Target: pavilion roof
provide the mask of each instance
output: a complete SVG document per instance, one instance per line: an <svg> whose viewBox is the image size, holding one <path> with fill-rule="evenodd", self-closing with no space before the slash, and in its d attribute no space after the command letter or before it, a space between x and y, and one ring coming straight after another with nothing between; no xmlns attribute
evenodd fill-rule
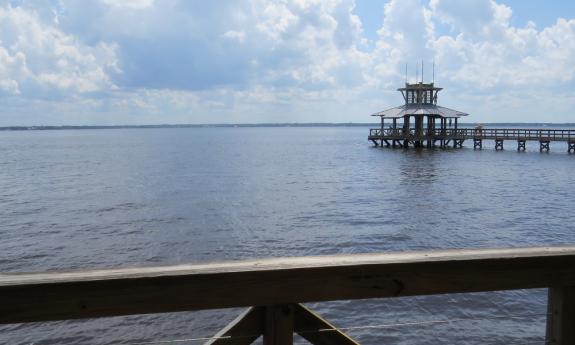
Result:
<svg viewBox="0 0 575 345"><path fill-rule="evenodd" d="M402 117L406 115L437 115L443 117L459 118L460 117L469 115L469 114L456 110L432 104L410 104L408 105L404 105L392 108L376 113L375 113L370 116L381 116L387 118L398 118Z"/></svg>

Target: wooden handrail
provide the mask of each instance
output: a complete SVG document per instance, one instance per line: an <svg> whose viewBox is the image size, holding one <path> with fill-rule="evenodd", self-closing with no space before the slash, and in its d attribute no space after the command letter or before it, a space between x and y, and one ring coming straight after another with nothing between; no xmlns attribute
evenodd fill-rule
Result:
<svg viewBox="0 0 575 345"><path fill-rule="evenodd" d="M447 128L443 129L437 128L431 132L425 127L418 137L460 137L466 139L492 139L497 138L510 140L514 139L533 140L547 139L557 141L567 141L571 142L575 140L575 130L567 129L522 129L500 128L485 128L481 129L469 128ZM395 137L402 136L406 132L401 128L392 129L386 128L382 133L381 128L370 128L370 137ZM415 135L415 128L410 128L408 132L411 135Z"/></svg>
<svg viewBox="0 0 575 345"><path fill-rule="evenodd" d="M573 289L575 285L575 246L559 247L454 250L284 258L162 267L136 268L60 273L0 274L0 323L13 323L88 318L237 307L291 305L301 302L358 299L550 287L555 297L549 304L555 308L553 325L547 327L552 334L563 334L564 339L575 339L575 331L566 329L563 324L575 320Z"/></svg>

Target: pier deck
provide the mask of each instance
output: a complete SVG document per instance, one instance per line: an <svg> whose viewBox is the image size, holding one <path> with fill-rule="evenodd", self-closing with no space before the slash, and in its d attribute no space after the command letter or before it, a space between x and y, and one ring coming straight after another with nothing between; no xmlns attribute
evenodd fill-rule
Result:
<svg viewBox="0 0 575 345"><path fill-rule="evenodd" d="M371 129L368 139L373 142L376 146L382 146L405 147L410 145L417 146L421 146L425 142L426 147L438 146L443 147L447 147L451 145L454 147L462 147L464 140L473 140L475 148L481 149L483 145L482 140L495 140L495 149L503 149L503 142L507 140L517 141L517 150L525 150L525 141L536 141L540 143L540 150L549 150L549 143L553 141L568 142L568 152L575 152L575 130L567 129L512 129L504 128L496 129L454 128L434 130L425 129L417 131L416 129L412 128L408 130L401 128L395 128L385 129L378 128Z"/></svg>

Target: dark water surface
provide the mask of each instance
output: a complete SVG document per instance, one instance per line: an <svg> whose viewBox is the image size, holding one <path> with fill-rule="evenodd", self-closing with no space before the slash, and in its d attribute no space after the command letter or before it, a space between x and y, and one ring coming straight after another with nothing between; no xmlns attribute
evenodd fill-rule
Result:
<svg viewBox="0 0 575 345"><path fill-rule="evenodd" d="M453 150L398 150L374 148L367 142L368 128L354 127L279 128L185 128L0 132L0 271L4 273L161 265L266 257L375 252L449 248L502 247L575 244L575 229L572 211L575 200L575 155L566 154L566 143L552 144L551 153L539 153L537 143L529 144L526 153L517 153L512 142L505 151L494 151L490 141L481 152L468 148ZM339 327L357 327L348 332L364 344L426 344L449 343L476 344L543 344L546 298L546 290L522 291L311 304ZM0 344L121 344L211 336L238 314L240 310L213 311L6 326L0 327ZM473 320L367 328L360 327L464 318Z"/></svg>

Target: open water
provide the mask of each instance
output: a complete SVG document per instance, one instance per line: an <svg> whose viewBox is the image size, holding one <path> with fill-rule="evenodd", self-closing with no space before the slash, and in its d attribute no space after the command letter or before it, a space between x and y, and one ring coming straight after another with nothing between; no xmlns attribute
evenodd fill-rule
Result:
<svg viewBox="0 0 575 345"><path fill-rule="evenodd" d="M442 150L411 150L374 148L367 140L367 127L306 127L242 128L176 128L0 132L0 273L164 265L255 258L431 249L559 245L575 243L573 208L575 201L575 155L566 154L566 143L552 144L551 153L539 153L537 143L529 143L527 152L516 153L514 143L508 142L504 151L494 151L492 142L487 142L481 152L470 148ZM520 291L310 304L339 327L352 327L348 334L365 344L543 344L546 301L546 290ZM201 312L0 326L0 344L126 344L212 336L241 310L218 310ZM454 320L446 323L426 323L435 320Z"/></svg>

